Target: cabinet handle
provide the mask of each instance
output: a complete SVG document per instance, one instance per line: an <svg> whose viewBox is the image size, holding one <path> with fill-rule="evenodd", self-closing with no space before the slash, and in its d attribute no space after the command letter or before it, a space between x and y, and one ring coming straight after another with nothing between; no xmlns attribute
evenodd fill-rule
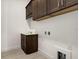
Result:
<svg viewBox="0 0 79 59"><path fill-rule="evenodd" d="M64 0L61 0L61 4L63 7L64 3L63 5Z"/></svg>
<svg viewBox="0 0 79 59"><path fill-rule="evenodd" d="M59 0L57 0L58 2L58 8L60 5Z"/></svg>

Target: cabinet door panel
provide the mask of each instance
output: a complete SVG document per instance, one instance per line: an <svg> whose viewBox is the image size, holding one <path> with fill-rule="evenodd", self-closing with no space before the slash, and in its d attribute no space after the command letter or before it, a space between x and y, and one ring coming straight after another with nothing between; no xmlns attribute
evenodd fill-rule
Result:
<svg viewBox="0 0 79 59"><path fill-rule="evenodd" d="M26 46L26 36L22 34L21 35L21 47L25 52Z"/></svg>
<svg viewBox="0 0 79 59"><path fill-rule="evenodd" d="M56 11L60 10L60 0L47 0L47 13L49 14Z"/></svg>
<svg viewBox="0 0 79 59"><path fill-rule="evenodd" d="M31 43L29 42L33 42L31 40L31 37L30 36L26 36L26 49L29 51L31 48Z"/></svg>
<svg viewBox="0 0 79 59"><path fill-rule="evenodd" d="M35 20L44 16L45 14L46 16L46 0L33 0L32 3L32 8L33 12L32 10L33 16L33 20Z"/></svg>
<svg viewBox="0 0 79 59"><path fill-rule="evenodd" d="M33 44L33 48L32 46L33 52L38 51L38 38L37 40L38 36L39 35L35 35L31 37Z"/></svg>
<svg viewBox="0 0 79 59"><path fill-rule="evenodd" d="M67 7L72 6L76 4L78 4L78 0L65 0L66 6Z"/></svg>
<svg viewBox="0 0 79 59"><path fill-rule="evenodd" d="M38 15L38 0L33 0L32 3L32 12L33 20L37 19Z"/></svg>
<svg viewBox="0 0 79 59"><path fill-rule="evenodd" d="M24 41L24 38L22 34L21 35L21 47L24 51L24 43L23 45Z"/></svg>
<svg viewBox="0 0 79 59"><path fill-rule="evenodd" d="M32 13L31 4L31 2L26 8L26 14L27 16L31 14Z"/></svg>
<svg viewBox="0 0 79 59"><path fill-rule="evenodd" d="M46 15L46 0L38 0L38 18L40 18Z"/></svg>
<svg viewBox="0 0 79 59"><path fill-rule="evenodd" d="M26 7L26 19L31 17L32 15L32 7L31 3L32 5L31 1Z"/></svg>
<svg viewBox="0 0 79 59"><path fill-rule="evenodd" d="M27 52L26 50L27 54L34 52L36 52L38 48L38 44L36 43L38 43L38 39L36 38L39 38L35 35L29 35L31 36L27 36L26 39L26 48Z"/></svg>

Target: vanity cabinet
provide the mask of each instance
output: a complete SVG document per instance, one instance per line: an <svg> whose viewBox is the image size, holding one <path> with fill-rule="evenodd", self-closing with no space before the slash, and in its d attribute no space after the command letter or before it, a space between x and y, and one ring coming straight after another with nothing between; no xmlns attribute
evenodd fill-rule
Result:
<svg viewBox="0 0 79 59"><path fill-rule="evenodd" d="M30 54L38 51L38 34L28 35L21 34L21 47L23 51L27 54Z"/></svg>

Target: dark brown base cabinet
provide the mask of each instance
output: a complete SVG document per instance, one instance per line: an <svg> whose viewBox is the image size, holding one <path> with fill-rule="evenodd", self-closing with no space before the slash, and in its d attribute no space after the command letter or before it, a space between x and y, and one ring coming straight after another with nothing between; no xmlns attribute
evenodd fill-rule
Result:
<svg viewBox="0 0 79 59"><path fill-rule="evenodd" d="M21 47L23 51L27 54L30 54L38 51L38 34L28 35L21 34Z"/></svg>

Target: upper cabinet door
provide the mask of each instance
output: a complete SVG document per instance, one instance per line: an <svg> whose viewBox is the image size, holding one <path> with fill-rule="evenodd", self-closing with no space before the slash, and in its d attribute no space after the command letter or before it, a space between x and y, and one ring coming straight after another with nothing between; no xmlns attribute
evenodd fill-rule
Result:
<svg viewBox="0 0 79 59"><path fill-rule="evenodd" d="M66 6L67 7L72 6L78 4L78 0L65 0Z"/></svg>
<svg viewBox="0 0 79 59"><path fill-rule="evenodd" d="M26 7L26 19L31 17L32 15L32 9L31 0L30 2Z"/></svg>
<svg viewBox="0 0 79 59"><path fill-rule="evenodd" d="M37 19L38 15L38 0L32 0L32 12L33 20Z"/></svg>
<svg viewBox="0 0 79 59"><path fill-rule="evenodd" d="M38 0L38 18L40 18L46 15L46 0Z"/></svg>
<svg viewBox="0 0 79 59"><path fill-rule="evenodd" d="M56 11L60 10L60 0L47 0L47 14L49 14Z"/></svg>
<svg viewBox="0 0 79 59"><path fill-rule="evenodd" d="M32 0L32 10L33 16L33 20L35 20L42 17L46 15L46 0Z"/></svg>

